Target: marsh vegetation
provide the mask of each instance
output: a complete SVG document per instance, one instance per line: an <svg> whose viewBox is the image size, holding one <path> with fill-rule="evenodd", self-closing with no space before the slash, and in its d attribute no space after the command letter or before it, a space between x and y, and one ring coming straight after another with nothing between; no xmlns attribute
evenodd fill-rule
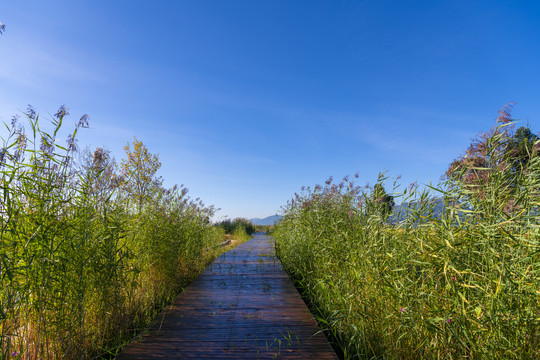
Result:
<svg viewBox="0 0 540 360"><path fill-rule="evenodd" d="M67 108L61 107L51 123L40 121L37 113L30 106L24 115L26 126L16 117L5 128L0 151L0 346L2 359L35 358L87 358L112 356L141 329L201 271L217 256L223 232L209 222L215 209L190 198L183 187L164 188L162 179L155 174L161 165L158 156L153 154L137 139L125 146L126 158L118 165L107 151L99 147L93 151L78 149L76 133L88 125L88 117L83 115L64 143L58 140L69 114Z"/></svg>
<svg viewBox="0 0 540 360"><path fill-rule="evenodd" d="M391 181L381 173L374 187L359 187L348 177L338 184L329 179L325 184L305 189L288 203L274 234L278 256L300 289L336 346L346 359L413 359L418 358L451 359L540 358L540 234L539 230L540 180L539 138L522 128L515 132L509 107L502 107L494 129L477 137L465 154L452 163L443 182L436 186L421 187L415 184L403 189L395 179L391 192L382 191ZM394 201L403 204L389 211ZM443 203L442 211L435 211L438 203Z"/></svg>

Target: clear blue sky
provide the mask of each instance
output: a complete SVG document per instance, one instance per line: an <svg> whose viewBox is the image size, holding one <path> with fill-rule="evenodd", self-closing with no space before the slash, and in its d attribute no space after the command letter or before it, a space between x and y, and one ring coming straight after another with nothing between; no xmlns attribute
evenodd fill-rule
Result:
<svg viewBox="0 0 540 360"><path fill-rule="evenodd" d="M0 121L7 122L30 103L43 115L54 114L60 104L69 106L73 123L84 113L89 113L91 127L80 134L79 145L106 146L119 161L123 156L122 147L136 135L154 153L159 153L165 185L186 184L191 195L223 209L217 216L263 217L274 214L301 186L322 183L331 175L338 178L360 172L359 183L373 183L381 170L392 176L401 175L403 184L437 182L449 163L465 149L474 135L492 127L499 107L515 100L514 117L529 123L536 133L540 128L540 1L195 1L0 1L0 21L7 27L0 39Z"/></svg>

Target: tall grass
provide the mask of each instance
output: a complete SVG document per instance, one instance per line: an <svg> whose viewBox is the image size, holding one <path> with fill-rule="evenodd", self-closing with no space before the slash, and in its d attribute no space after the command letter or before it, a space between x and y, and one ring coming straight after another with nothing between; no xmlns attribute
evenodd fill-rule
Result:
<svg viewBox="0 0 540 360"><path fill-rule="evenodd" d="M58 141L63 123L68 114L63 106L53 118L50 131L42 130L38 115L30 107L24 116L29 123L28 131L15 117L11 125L7 125L0 151L0 359L88 358L112 355L141 328L145 326L216 254L219 237L210 220L214 209L188 197L185 189L164 189L157 181L141 209L135 209L130 195L125 189L129 181L119 173L108 152L100 148L85 155L77 150L76 133L88 123L84 115L69 136L66 146Z"/></svg>
<svg viewBox="0 0 540 360"><path fill-rule="evenodd" d="M458 181L459 176L435 186L422 189L415 185L402 190L395 182L393 195L404 204L399 214L387 215L371 189L358 187L348 179L337 185L329 181L324 185L306 189L284 207L284 216L274 233L279 258L297 283L322 324L346 359L405 359L426 358L449 359L463 358L474 359L540 359L540 235L539 222L540 156L533 157L527 168L517 171L498 149L502 147L500 132L495 131L487 142L488 163L481 168L465 167L461 171L481 172L488 179L481 188ZM437 198L444 203L442 214L436 211ZM387 183L388 179L380 174L377 184Z"/></svg>

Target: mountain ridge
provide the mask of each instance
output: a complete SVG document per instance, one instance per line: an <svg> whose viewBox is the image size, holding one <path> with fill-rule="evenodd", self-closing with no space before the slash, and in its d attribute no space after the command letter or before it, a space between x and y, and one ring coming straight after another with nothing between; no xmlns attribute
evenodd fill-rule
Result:
<svg viewBox="0 0 540 360"><path fill-rule="evenodd" d="M251 221L253 225L275 225L276 222L280 222L278 221L281 220L282 217L281 216L276 214L276 215L269 216L261 219L262 218L252 218Z"/></svg>

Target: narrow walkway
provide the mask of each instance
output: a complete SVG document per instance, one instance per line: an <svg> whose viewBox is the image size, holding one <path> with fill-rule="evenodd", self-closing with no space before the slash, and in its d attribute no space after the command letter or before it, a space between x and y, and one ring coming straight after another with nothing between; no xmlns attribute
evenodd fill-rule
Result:
<svg viewBox="0 0 540 360"><path fill-rule="evenodd" d="M140 340L132 342L116 359L148 359L152 358L185 359L337 359L336 355L317 325L274 253L272 237L257 234L253 239L220 256L189 286L178 296L174 303L165 310L156 323Z"/></svg>

